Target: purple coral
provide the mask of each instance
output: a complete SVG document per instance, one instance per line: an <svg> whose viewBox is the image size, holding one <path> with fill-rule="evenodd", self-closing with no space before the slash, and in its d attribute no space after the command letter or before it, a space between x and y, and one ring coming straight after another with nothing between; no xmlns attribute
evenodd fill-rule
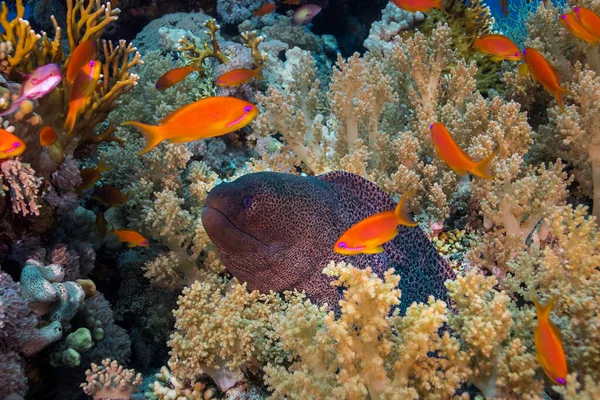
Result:
<svg viewBox="0 0 600 400"><path fill-rule="evenodd" d="M36 324L36 320L35 316L31 315L31 310L27 307L27 303L21 296L21 289L19 284L14 282L10 276L0 270L0 352L4 353L11 350L20 351L23 344L30 339L34 332Z"/></svg>

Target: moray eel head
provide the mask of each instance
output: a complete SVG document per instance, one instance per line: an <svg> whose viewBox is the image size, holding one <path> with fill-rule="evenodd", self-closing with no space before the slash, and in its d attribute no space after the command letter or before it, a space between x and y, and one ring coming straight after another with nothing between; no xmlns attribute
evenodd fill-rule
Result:
<svg viewBox="0 0 600 400"><path fill-rule="evenodd" d="M277 291L298 288L301 282L307 282L315 272L314 249L331 247L334 243L323 245L324 240L330 241L334 235L326 235L327 226L334 226L333 220L326 210L330 209L331 204L321 204L327 196L319 196L319 183L294 175L265 172L246 175L230 183L223 183L212 189L205 200L205 207L202 214L202 223L207 233L218 249L221 258L229 271L242 282L247 282L249 290L256 289L267 292L271 290ZM317 236L314 232L320 232Z"/></svg>

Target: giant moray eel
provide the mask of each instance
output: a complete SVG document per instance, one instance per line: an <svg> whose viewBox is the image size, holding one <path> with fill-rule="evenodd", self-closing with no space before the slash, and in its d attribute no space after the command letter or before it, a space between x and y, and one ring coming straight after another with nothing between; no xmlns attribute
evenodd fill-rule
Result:
<svg viewBox="0 0 600 400"><path fill-rule="evenodd" d="M402 293L400 309L403 313L413 301L426 302L429 295L448 302L444 281L455 277L453 272L436 251L421 229L400 226L396 239L383 245L385 251L381 254L346 256L333 252L334 243L344 231L357 222L378 212L394 209L396 203L376 185L358 175L337 171L314 177L308 177L272 172L250 173L230 183L220 184L211 190L206 199L201 219L206 231L214 243L228 271L242 282L247 282L248 289L265 292L295 289L304 290L310 299L317 304L326 303L335 309L342 294L340 290L329 285L331 279L320 272L331 260L348 262L359 268L371 267L381 278L387 269L394 268L401 277L400 286Z"/></svg>

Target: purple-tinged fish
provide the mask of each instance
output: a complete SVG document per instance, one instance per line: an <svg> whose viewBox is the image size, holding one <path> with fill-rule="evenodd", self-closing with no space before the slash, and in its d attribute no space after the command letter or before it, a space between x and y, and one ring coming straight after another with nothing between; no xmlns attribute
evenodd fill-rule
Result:
<svg viewBox="0 0 600 400"><path fill-rule="evenodd" d="M292 23L295 25L305 25L310 24L313 18L321 11L321 7L315 4L306 4L306 5L299 7L294 13L292 17Z"/></svg>
<svg viewBox="0 0 600 400"><path fill-rule="evenodd" d="M43 97L50 92L61 82L62 78L58 65L54 64L48 64L34 70L33 73L26 75L21 88L21 92L18 98L14 100L9 108L1 113L0 116L11 114L18 109L23 101L28 100L38 99Z"/></svg>

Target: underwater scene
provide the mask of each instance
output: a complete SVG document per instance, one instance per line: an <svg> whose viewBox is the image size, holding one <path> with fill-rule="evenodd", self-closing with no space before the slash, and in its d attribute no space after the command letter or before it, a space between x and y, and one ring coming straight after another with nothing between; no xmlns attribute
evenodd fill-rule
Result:
<svg viewBox="0 0 600 400"><path fill-rule="evenodd" d="M84 0L3 0L0 7L0 400L159 400L481 399L600 400L600 0Z"/></svg>

